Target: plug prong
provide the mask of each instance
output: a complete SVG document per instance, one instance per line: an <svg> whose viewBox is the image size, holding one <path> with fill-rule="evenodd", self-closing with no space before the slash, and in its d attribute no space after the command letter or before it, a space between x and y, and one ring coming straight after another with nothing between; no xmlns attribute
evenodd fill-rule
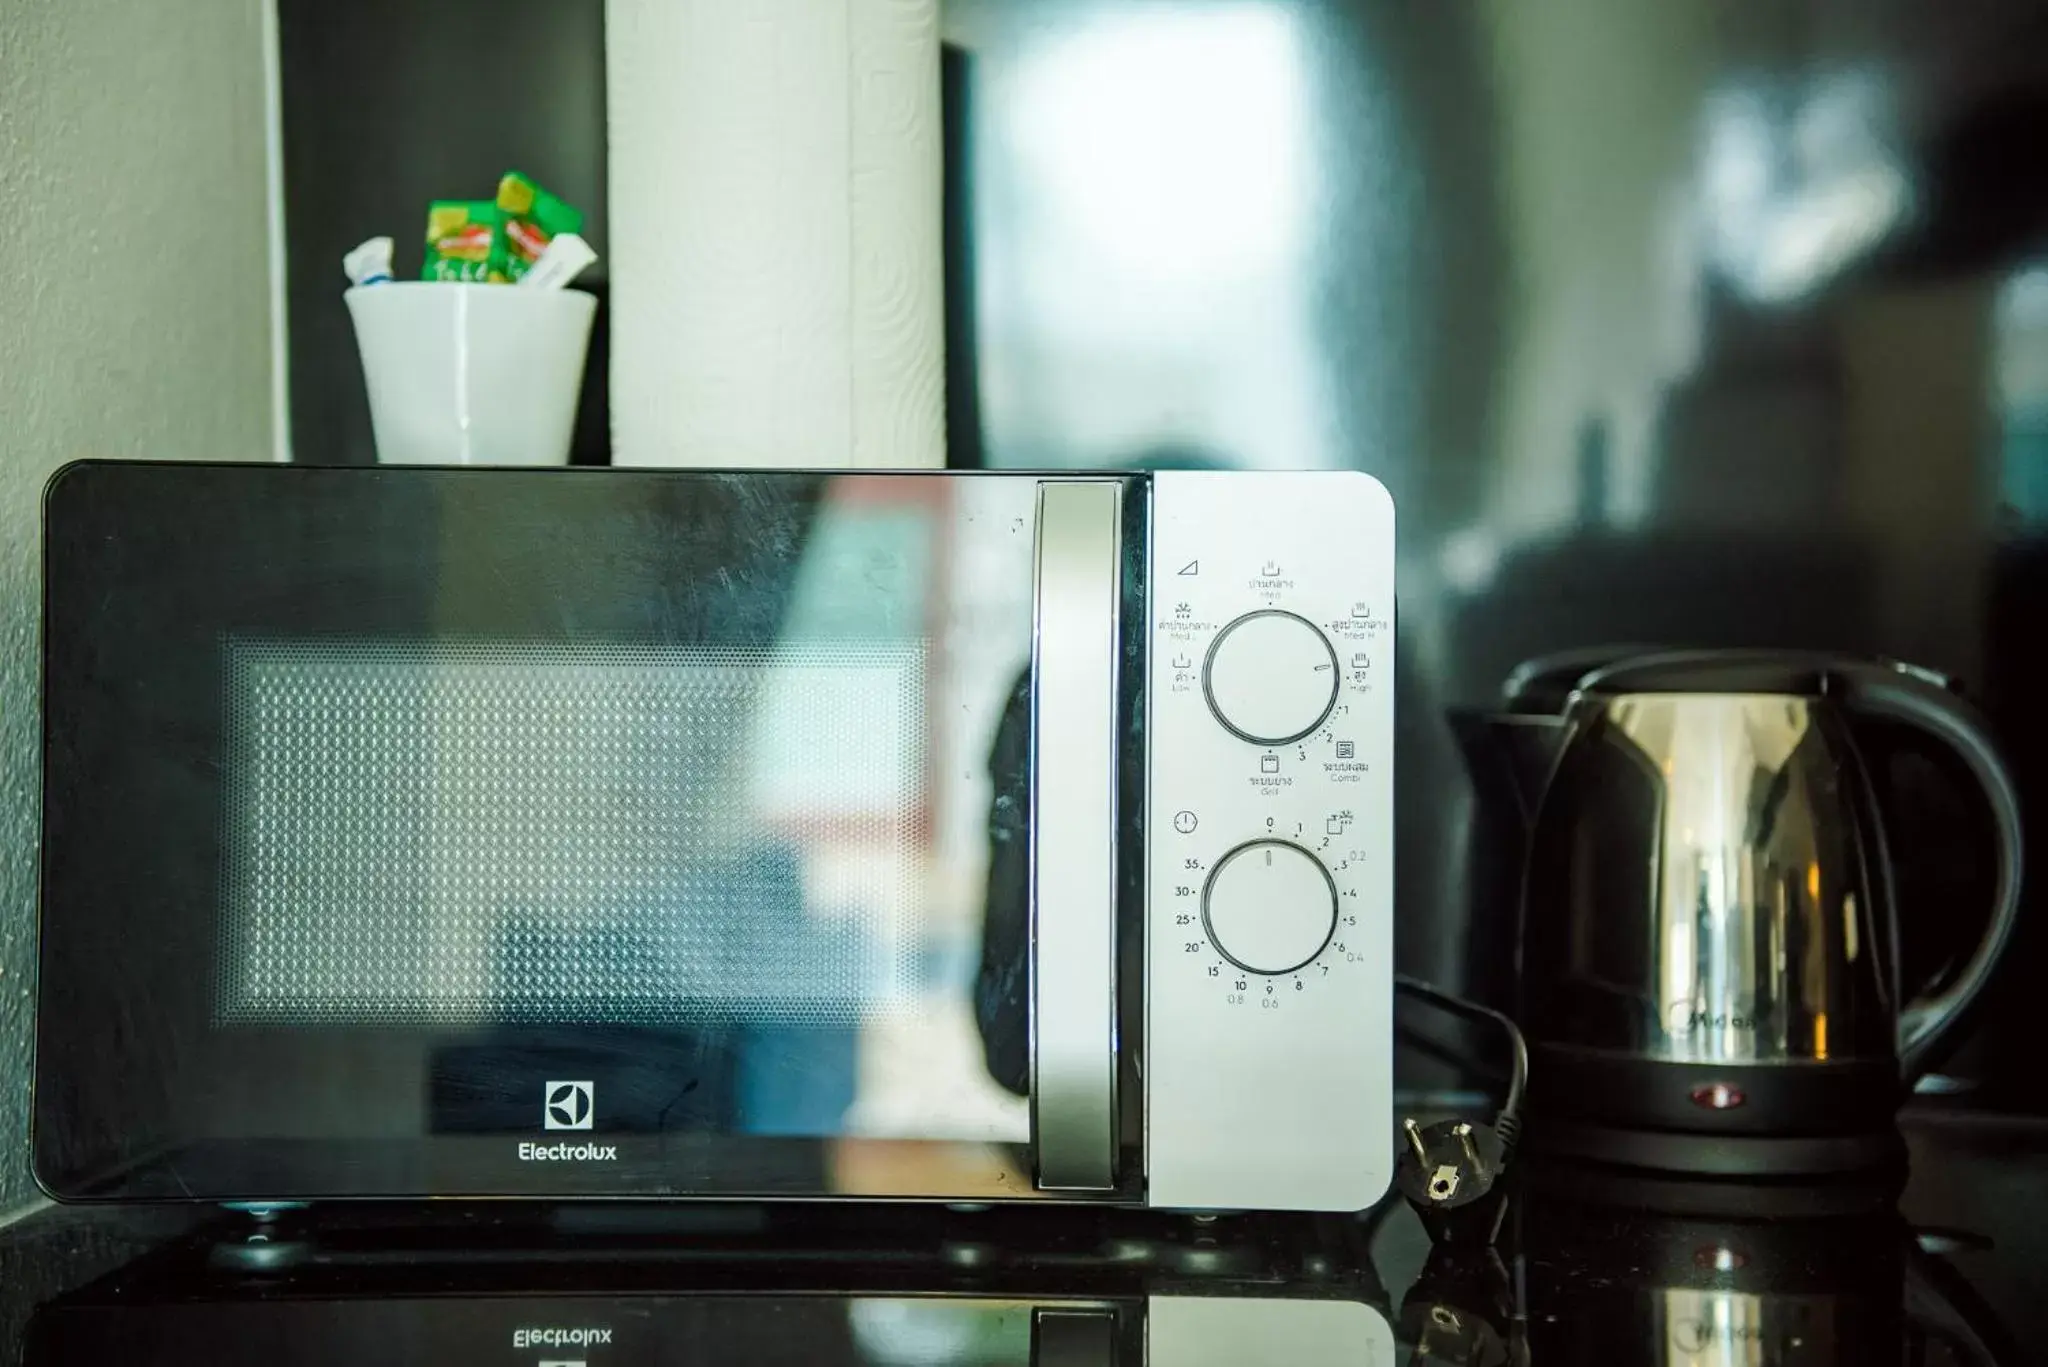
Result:
<svg viewBox="0 0 2048 1367"><path fill-rule="evenodd" d="M1459 1122L1454 1128L1453 1132L1459 1142L1467 1161L1475 1171L1481 1167L1481 1160L1473 1136L1473 1128L1468 1122Z"/></svg>
<svg viewBox="0 0 2048 1367"><path fill-rule="evenodd" d="M1412 1116L1403 1119L1403 1128L1411 1149L1418 1163L1426 1167L1428 1163L1428 1149L1419 1127Z"/></svg>

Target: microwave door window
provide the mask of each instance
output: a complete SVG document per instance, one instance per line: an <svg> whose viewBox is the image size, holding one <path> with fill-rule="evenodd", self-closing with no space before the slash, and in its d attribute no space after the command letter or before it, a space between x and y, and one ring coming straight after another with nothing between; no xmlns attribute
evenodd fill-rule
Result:
<svg viewBox="0 0 2048 1367"><path fill-rule="evenodd" d="M599 1107L607 1130L705 1128L728 1133L1023 1142L1025 1106L983 1069L969 993L978 956L988 766L971 728L994 723L1028 652L1028 585L1021 556L981 556L977 575L935 580L932 559L952 504L920 480L824 502L799 557L778 639L758 645L543 644L514 640L227 640L225 962L215 1009L218 1026L424 1026L462 1032L432 1063L432 1128L484 1132L531 1128L532 1097L492 1085L502 1075L608 1073L601 1100L572 1092L568 1110ZM946 617L1011 619L976 643L941 639Z"/></svg>
<svg viewBox="0 0 2048 1367"><path fill-rule="evenodd" d="M925 748L924 652L912 644L766 650L420 644L311 645L265 641L228 644L227 798L237 817L229 825L225 967L216 1009L222 1025L648 1026L837 1027L921 1007L917 947L924 937L918 757Z"/></svg>
<svg viewBox="0 0 2048 1367"><path fill-rule="evenodd" d="M661 1190L978 1197L1031 1194L1024 840L1029 757L1019 750L1031 649L1034 480L1022 477L555 475L573 497L544 526L591 524L540 549L504 536L540 520L497 499L533 476L411 471L371 498L438 497L439 528L409 548L341 524L324 537L270 540L265 528L316 520L261 515L330 472L276 471L257 496L232 472L212 500L249 498L209 576L193 571L178 596L221 604L202 639L152 643L211 661L217 856L209 962L176 965L195 1000L166 1048L169 1144L251 1148L433 1141L458 1157L371 1161L299 1185L372 1181L387 1190L610 1189L603 1174L521 1166L508 1139L618 1141L623 1174ZM343 623L275 587L226 587L243 563L289 564L309 580L357 584ZM693 518L762 523L754 568L690 561ZM233 1160L182 1163L167 1195L235 1181ZM764 517L758 502L778 487L809 501L801 516ZM139 832L194 817L113 806ZM156 973L128 946L127 981Z"/></svg>

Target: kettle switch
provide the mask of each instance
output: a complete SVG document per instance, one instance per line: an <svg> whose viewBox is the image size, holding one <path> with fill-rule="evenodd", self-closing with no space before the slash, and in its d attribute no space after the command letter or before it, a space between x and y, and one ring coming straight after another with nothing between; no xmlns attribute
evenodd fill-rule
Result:
<svg viewBox="0 0 2048 1367"><path fill-rule="evenodd" d="M1740 1088L1725 1082L1715 1082L1695 1087L1690 1093L1690 1099L1695 1105L1708 1110L1722 1111L1735 1109L1745 1105L1747 1098L1746 1093Z"/></svg>

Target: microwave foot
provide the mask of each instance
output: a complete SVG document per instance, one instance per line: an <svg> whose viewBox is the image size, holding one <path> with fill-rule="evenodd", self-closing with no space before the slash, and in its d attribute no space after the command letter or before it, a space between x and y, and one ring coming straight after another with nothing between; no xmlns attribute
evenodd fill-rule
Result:
<svg viewBox="0 0 2048 1367"><path fill-rule="evenodd" d="M285 1215L307 1209L309 1203L301 1201L280 1201L276 1202L222 1202L222 1208L248 1217L259 1224L272 1224Z"/></svg>
<svg viewBox="0 0 2048 1367"><path fill-rule="evenodd" d="M283 1217L306 1208L304 1202L226 1203L224 1208L244 1217L247 1222L239 1234L226 1236L214 1245L209 1260L218 1269L246 1272L270 1272L287 1270L299 1264L311 1252L311 1245L290 1236L282 1226Z"/></svg>
<svg viewBox="0 0 2048 1367"><path fill-rule="evenodd" d="M954 1213L967 1214L985 1212L992 1209L992 1204L983 1202L948 1202L946 1208Z"/></svg>

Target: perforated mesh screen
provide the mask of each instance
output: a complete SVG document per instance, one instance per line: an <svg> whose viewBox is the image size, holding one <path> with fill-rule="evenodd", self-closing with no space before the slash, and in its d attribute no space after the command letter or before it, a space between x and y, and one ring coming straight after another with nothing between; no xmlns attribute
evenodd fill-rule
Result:
<svg viewBox="0 0 2048 1367"><path fill-rule="evenodd" d="M848 1022L914 1008L913 933L920 916L922 767L927 748L921 649L896 644L739 650L428 643L320 643L234 640L226 644L223 926L217 1004L222 1023L486 1024L503 1022L673 1024L719 1019L768 1024ZM820 857L832 863L828 892L809 876Z"/></svg>

